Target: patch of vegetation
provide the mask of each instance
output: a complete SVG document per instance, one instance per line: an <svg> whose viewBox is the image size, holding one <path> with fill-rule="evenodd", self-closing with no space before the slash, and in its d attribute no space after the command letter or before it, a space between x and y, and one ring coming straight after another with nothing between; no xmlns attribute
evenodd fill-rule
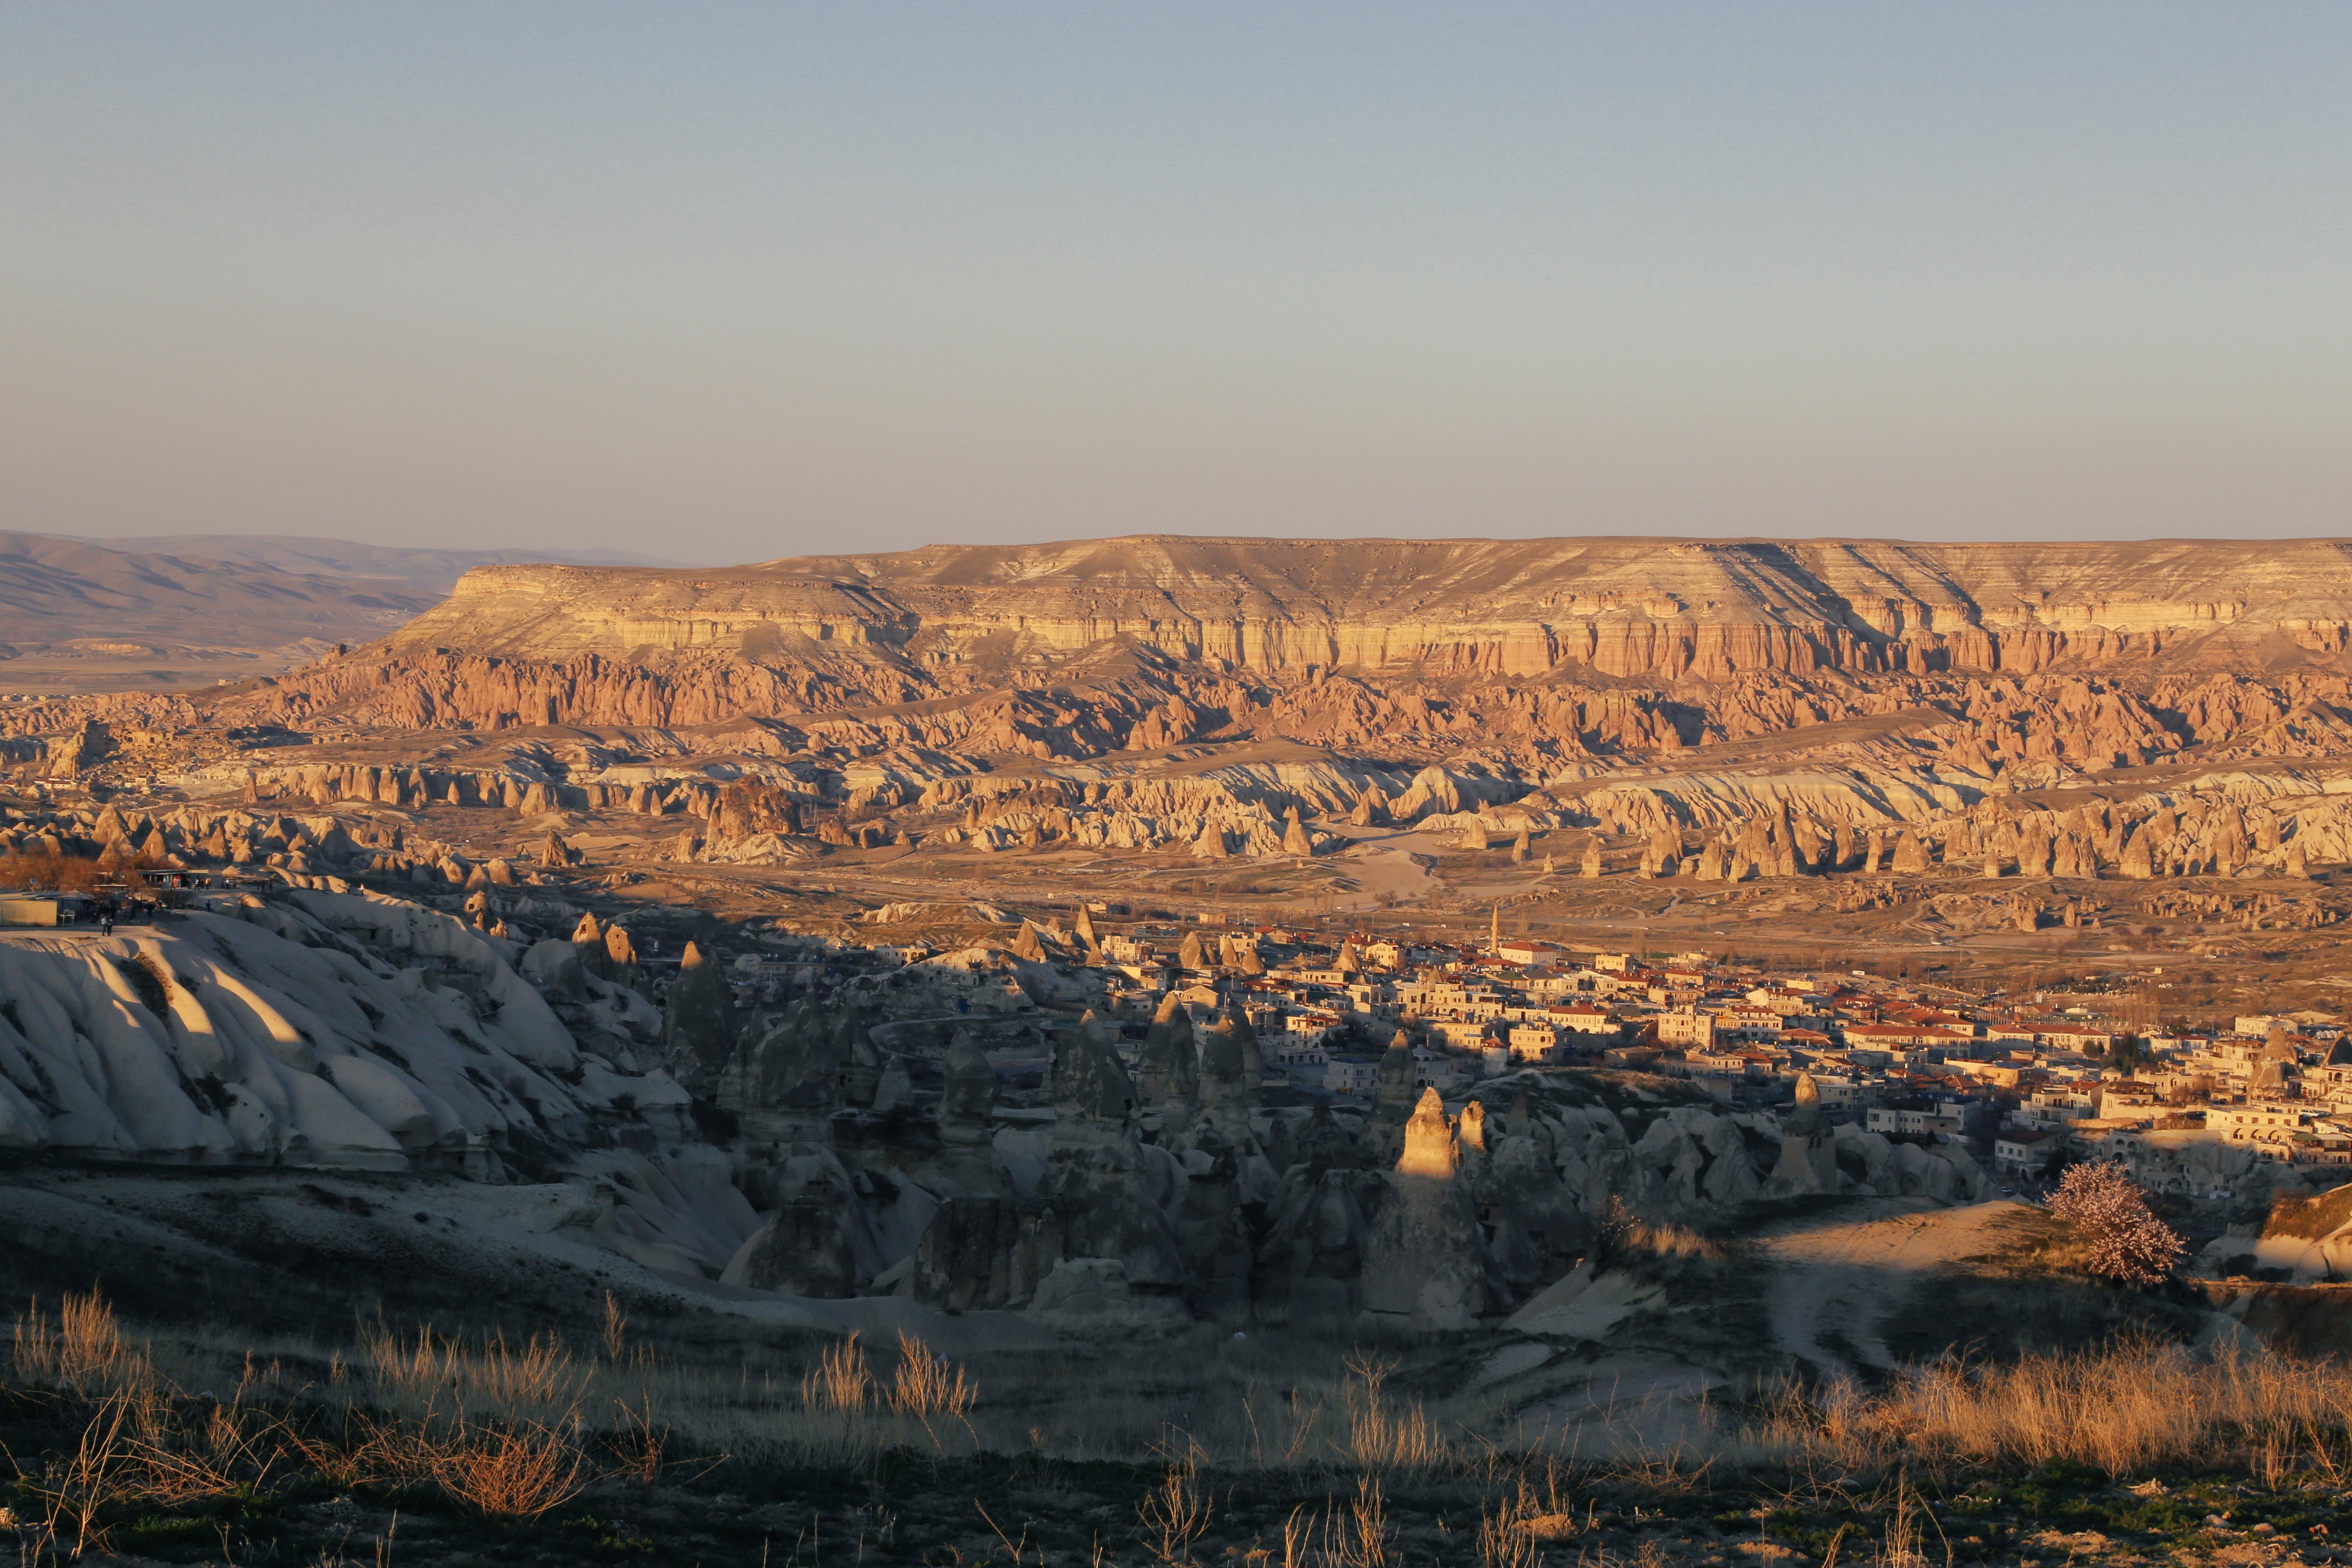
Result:
<svg viewBox="0 0 2352 1568"><path fill-rule="evenodd" d="M914 1342L795 1342L761 1363L682 1364L684 1320L646 1337L613 1301L572 1350L548 1327L528 1338L370 1330L357 1345L275 1343L121 1332L101 1301L79 1297L68 1313L26 1319L0 1364L1 1504L33 1532L26 1561L69 1554L83 1540L153 1562L481 1563L1435 1563L1527 1568L1537 1560L1674 1563L1727 1560L2011 1563L2028 1557L2092 1563L2346 1527L2352 1373L2329 1361L2209 1358L2144 1340L2086 1352L1903 1365L1874 1387L1787 1385L1710 1405L1697 1425L1669 1440L1536 1423L1469 1389L1493 1342L1424 1335L1373 1344L1340 1318L1239 1338L1213 1326L1146 1357L1126 1343L951 1365ZM1696 1277L1705 1312L1751 1324L1753 1310L1721 1311L1718 1286Z"/></svg>
<svg viewBox="0 0 2352 1568"><path fill-rule="evenodd" d="M1977 1272L1927 1275L1886 1320L1880 1333L1888 1350L1898 1361L1927 1362L1951 1352L2003 1361L2092 1346L2142 1342L2191 1343L2206 1325L2207 1310L2199 1300L2058 1279L2007 1279Z"/></svg>
<svg viewBox="0 0 2352 1568"><path fill-rule="evenodd" d="M2352 1222L2352 1183L2307 1197L2286 1191L2275 1194L2261 1234L2263 1238L2319 1239Z"/></svg>

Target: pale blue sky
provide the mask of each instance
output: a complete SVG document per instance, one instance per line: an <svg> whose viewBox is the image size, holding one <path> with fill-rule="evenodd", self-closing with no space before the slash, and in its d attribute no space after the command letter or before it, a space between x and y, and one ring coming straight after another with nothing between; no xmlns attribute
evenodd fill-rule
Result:
<svg viewBox="0 0 2352 1568"><path fill-rule="evenodd" d="M1851 533L1972 537L2336 533L2352 515L2352 6L2115 5L607 6L19 4L0 9L0 526L69 532L286 531L443 545L598 545L692 560L1157 531L1288 534Z"/></svg>

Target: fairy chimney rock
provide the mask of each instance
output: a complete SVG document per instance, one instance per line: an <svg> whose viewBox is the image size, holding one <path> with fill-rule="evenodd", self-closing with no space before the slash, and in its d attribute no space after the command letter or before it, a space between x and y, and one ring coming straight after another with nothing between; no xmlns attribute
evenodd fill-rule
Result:
<svg viewBox="0 0 2352 1568"><path fill-rule="evenodd" d="M1465 1154L1475 1152L1483 1154L1486 1151L1485 1128L1485 1111L1482 1102L1474 1099L1466 1104L1458 1121L1456 1131L1457 1140Z"/></svg>
<svg viewBox="0 0 2352 1568"><path fill-rule="evenodd" d="M1395 1167L1397 1174L1448 1180L1454 1175L1460 1159L1453 1126L1446 1116L1436 1089L1426 1088L1404 1128L1403 1150Z"/></svg>
<svg viewBox="0 0 2352 1568"><path fill-rule="evenodd" d="M1040 935L1033 921L1024 919L1019 932L1011 947L1012 952L1018 957L1033 963L1043 963L1046 956Z"/></svg>

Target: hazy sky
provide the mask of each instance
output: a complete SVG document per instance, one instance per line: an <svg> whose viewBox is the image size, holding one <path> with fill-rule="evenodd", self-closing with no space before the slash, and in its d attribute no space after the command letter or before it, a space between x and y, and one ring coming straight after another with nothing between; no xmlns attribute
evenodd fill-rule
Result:
<svg viewBox="0 0 2352 1568"><path fill-rule="evenodd" d="M0 527L72 532L296 531L433 545L607 546L690 561L1151 531L1297 534L1859 533L1968 537L2339 533L2352 517L2352 5L122 5L18 0L0 10Z"/></svg>

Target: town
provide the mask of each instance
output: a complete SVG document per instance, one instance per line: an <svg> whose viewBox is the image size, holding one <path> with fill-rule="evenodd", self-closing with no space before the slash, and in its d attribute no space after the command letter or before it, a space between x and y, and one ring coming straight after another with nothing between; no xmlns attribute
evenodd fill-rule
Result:
<svg viewBox="0 0 2352 1568"><path fill-rule="evenodd" d="M1178 1009L1201 1028L1229 1013L1246 1020L1259 1043L1265 1104L1368 1108L1391 1051L1409 1052L1411 1086L1454 1098L1487 1079L1531 1070L1616 1069L1678 1080L1727 1108L1785 1112L1807 1079L1826 1120L1902 1142L1963 1147L2010 1194L2036 1192L2073 1162L2105 1162L2189 1209L2221 1212L2306 1173L2326 1184L2343 1179L2324 1168L2352 1165L2352 1053L2338 1020L2312 1012L2194 1018L2166 1009L2164 969L2058 979L2023 994L1873 973L1799 971L1696 951L1661 955L1573 949L1498 931L1458 942L1366 929L1337 933L1162 921L1097 932L1099 905L1081 910L1070 929L1023 920L1018 935L934 952L921 944L823 942L824 961L742 956L731 978L747 1009L778 1000L777 975L816 976L896 966L938 988L961 1017L1039 1017L1020 972L1057 959L1096 978L1109 1016L1123 1021L1120 1057L1138 1072L1147 1023ZM1047 1067L1042 1034L1034 1047L991 1051L1013 1083Z"/></svg>

